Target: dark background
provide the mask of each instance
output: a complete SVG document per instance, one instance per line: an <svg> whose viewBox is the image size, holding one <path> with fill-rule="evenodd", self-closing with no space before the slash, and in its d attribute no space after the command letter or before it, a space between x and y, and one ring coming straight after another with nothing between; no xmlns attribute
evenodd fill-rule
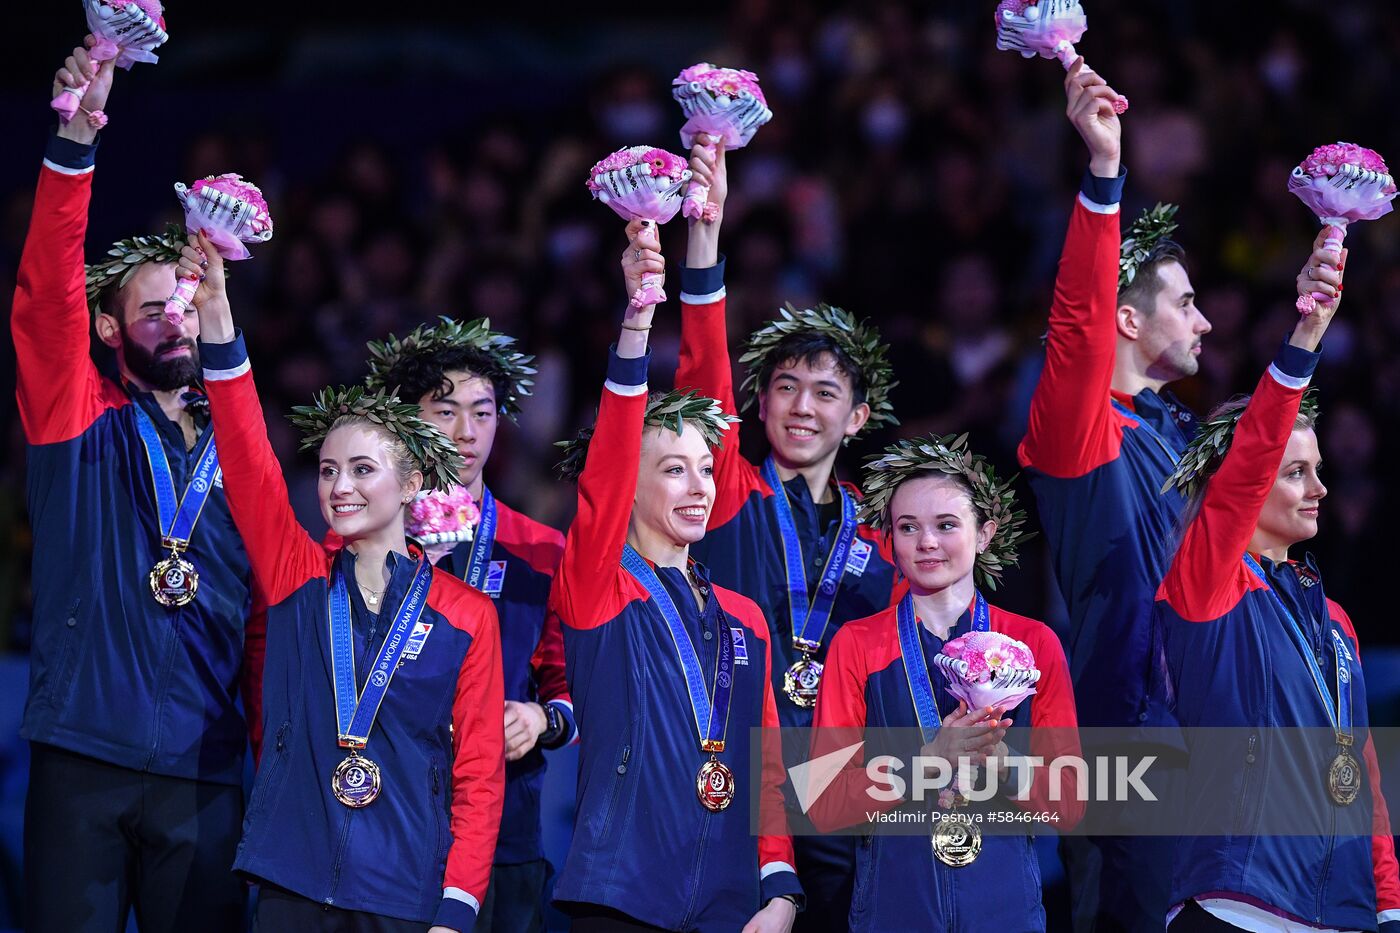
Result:
<svg viewBox="0 0 1400 933"><path fill-rule="evenodd" d="M118 74L98 161L88 251L179 218L172 183L233 170L262 186L272 206L277 235L237 267L230 290L301 515L317 531L313 474L282 414L323 384L361 378L364 342L441 315L486 316L540 357L536 390L517 427L503 424L487 477L514 506L563 528L572 512L574 488L551 479L552 443L591 418L624 296L618 267L623 223L590 199L582 181L592 163L621 145L648 143L679 151L680 115L668 85L679 69L702 59L757 71L776 117L746 150L734 153L724 239L734 342L788 301L839 303L883 329L901 382L894 399L902 427L851 445L840 472L855 479L860 458L897 435L970 430L973 446L1013 473L1060 245L1086 152L1063 116L1062 68L994 49L993 2L755 3L493 6L489 11L434 4L172 4L161 62ZM1242 3L1099 1L1079 49L1133 104L1124 118L1125 222L1156 200L1176 201L1199 304L1212 323L1198 377L1174 388L1197 410L1252 387L1294 319L1292 279L1307 254L1318 224L1286 190L1287 173L1313 146L1346 138L1400 159L1395 103L1400 7L1362 1ZM1315 551L1330 592L1354 619L1370 666L1383 663L1374 645L1400 645L1383 584L1398 500L1393 476L1400 416L1400 225L1391 218L1352 228L1346 305L1329 333L1321 372L1323 476L1330 489ZM8 15L0 105L0 293L8 302L48 125L51 75L85 31L78 3L44 1ZM23 441L13 405L0 409L0 718L0 849L15 857L25 751L16 738L30 628ZM1064 628L1041 542L1034 541L997 602ZM678 337L675 302L662 309L654 336L657 384L673 369ZM684 257L683 223L661 231L673 269ZM762 451L761 426L751 417L742 429L748 451ZM12 345L0 340L4 391L13 383Z"/></svg>

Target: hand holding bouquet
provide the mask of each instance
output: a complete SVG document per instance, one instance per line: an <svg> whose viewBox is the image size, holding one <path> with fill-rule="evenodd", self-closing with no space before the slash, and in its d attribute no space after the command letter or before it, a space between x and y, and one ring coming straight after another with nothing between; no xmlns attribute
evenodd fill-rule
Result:
<svg viewBox="0 0 1400 933"><path fill-rule="evenodd" d="M175 191L184 208L187 231L191 234L201 230L212 241L224 260L244 260L251 256L244 243L266 242L273 236L273 225L265 199L259 189L236 174L226 174L197 180L191 187L176 182ZM178 322L193 298L199 283L197 279L182 277L177 283L176 289L165 305L165 315L173 322Z"/></svg>
<svg viewBox="0 0 1400 933"><path fill-rule="evenodd" d="M594 198L606 204L627 221L643 220L661 224L671 220L680 208L682 187L693 177L685 159L665 150L645 146L635 146L619 150L596 164L590 169L587 185ZM639 308L665 301L664 275L652 273L644 277L641 286L631 297L631 306Z"/></svg>
<svg viewBox="0 0 1400 933"><path fill-rule="evenodd" d="M1330 230L1326 240L1329 253L1335 253L1339 262L1348 224L1357 220L1374 220L1390 212L1398 189L1382 157L1376 151L1348 143L1340 142L1317 148L1291 172L1288 183L1289 190L1299 197ZM1315 311L1318 300L1327 300L1323 294L1315 293L1298 297L1295 307L1305 316Z"/></svg>
<svg viewBox="0 0 1400 933"><path fill-rule="evenodd" d="M718 67L702 62L683 70L673 82L673 96L681 106L686 121L680 132L684 148L690 149L700 134L723 140L726 150L738 149L748 144L758 129L772 118L756 76L750 71ZM713 222L717 211L708 201L708 186L692 182L685 195L682 212L685 217ZM706 147L713 153L715 146L711 144Z"/></svg>
<svg viewBox="0 0 1400 933"><path fill-rule="evenodd" d="M157 62L157 57L153 51L169 39L164 29L163 9L159 0L85 0L84 8L90 32L96 41L89 50L89 56L94 66L110 60L123 69L128 69L136 62ZM89 86L84 84L78 87L68 87L52 100L50 105L65 125L74 117ZM101 110L88 113L89 122L98 129L107 124L107 117Z"/></svg>
<svg viewBox="0 0 1400 933"><path fill-rule="evenodd" d="M1087 18L1078 0L1002 0L996 9L997 49L1017 51L1026 59L1037 56L1048 59L1058 59L1067 71L1078 56L1074 45L1087 29ZM1125 113L1129 105L1127 98L1120 96L1113 103L1114 113Z"/></svg>

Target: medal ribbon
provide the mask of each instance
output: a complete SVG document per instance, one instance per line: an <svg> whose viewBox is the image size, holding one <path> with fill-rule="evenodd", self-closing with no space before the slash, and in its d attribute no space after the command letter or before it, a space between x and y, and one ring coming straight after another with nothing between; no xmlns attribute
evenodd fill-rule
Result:
<svg viewBox="0 0 1400 933"><path fill-rule="evenodd" d="M809 597L803 556L793 513L774 461L771 456L763 463L762 476L774 493L773 500L782 541L789 599L790 628L794 645L800 650L814 652L819 648L832 613L836 596L858 525L854 500L838 485L836 490L841 499L841 519L838 531L821 576L816 594Z"/></svg>
<svg viewBox="0 0 1400 933"><path fill-rule="evenodd" d="M432 574L432 565L424 558L419 563L403 600L394 616L394 620L376 657L362 693L357 694L350 604L347 585L338 563L334 571L329 598L329 627L333 681L335 694L339 745L353 749L364 747L412 630L425 611Z"/></svg>
<svg viewBox="0 0 1400 933"><path fill-rule="evenodd" d="M941 724L927 663L920 641L918 622L914 610L912 593L906 593L897 606L897 624L901 653L915 713L925 743L931 742ZM972 630L982 632L989 631L989 611L987 603L980 592L975 592L973 609Z"/></svg>
<svg viewBox="0 0 1400 933"><path fill-rule="evenodd" d="M733 685L733 634L727 618L721 608L717 614L721 624L713 690L707 690L699 658L673 601L653 569L631 546L626 545L622 554L621 565L642 585L666 622L685 678L702 751L718 753L724 750L728 714Z"/></svg>
<svg viewBox="0 0 1400 933"><path fill-rule="evenodd" d="M1302 655L1340 744L1351 745L1353 717L1350 664L1351 654L1340 634L1328 627L1333 637L1333 647L1337 678L1337 693L1335 710L1327 685L1326 679L1317 661L1310 643L1299 622L1269 582L1262 568L1250 554L1246 553L1243 558L1246 565L1262 583L1289 623L1289 632Z"/></svg>
<svg viewBox="0 0 1400 933"><path fill-rule="evenodd" d="M497 524L497 510L494 497L484 485L479 507L481 517L475 533L464 579L473 588L480 590L482 586L493 548Z"/></svg>
<svg viewBox="0 0 1400 933"><path fill-rule="evenodd" d="M1111 402L1115 409L1134 422L1150 436L1161 448L1174 465L1179 463L1179 456L1156 429L1144 419L1126 406L1115 399Z"/></svg>
<svg viewBox="0 0 1400 933"><path fill-rule="evenodd" d="M179 551L187 548L198 520L221 472L213 431L206 429L205 440L184 493L177 498L172 472L156 426L138 402L133 402L138 430L150 467L159 528L163 546Z"/></svg>

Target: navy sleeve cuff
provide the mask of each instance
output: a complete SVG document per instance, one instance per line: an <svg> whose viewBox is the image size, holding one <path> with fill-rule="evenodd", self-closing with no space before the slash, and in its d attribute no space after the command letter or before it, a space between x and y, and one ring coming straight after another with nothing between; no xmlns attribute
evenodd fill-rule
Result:
<svg viewBox="0 0 1400 933"><path fill-rule="evenodd" d="M1387 920L1379 923L1379 933L1400 933L1400 920Z"/></svg>
<svg viewBox="0 0 1400 933"><path fill-rule="evenodd" d="M433 926L443 926L461 933L471 933L474 929L477 921L478 911L468 903L450 897L444 896L435 915L433 922Z"/></svg>
<svg viewBox="0 0 1400 933"><path fill-rule="evenodd" d="M95 155L98 145L97 140L88 146L59 136L55 132L50 135L46 148L45 160L57 166L75 171L87 170L95 164Z"/></svg>
<svg viewBox="0 0 1400 933"><path fill-rule="evenodd" d="M797 876L794 871L780 870L772 873L761 879L761 905L765 906L776 897L789 896L796 899L798 911L805 907L805 895Z"/></svg>
<svg viewBox="0 0 1400 933"><path fill-rule="evenodd" d="M1087 199L1097 204L1108 206L1120 203L1127 173L1126 167L1120 165L1119 174L1113 178L1104 178L1095 176L1086 168L1081 185L1081 191Z"/></svg>
<svg viewBox="0 0 1400 933"><path fill-rule="evenodd" d="M650 348L643 357L627 359L621 358L617 355L616 343L610 347L607 371L607 381L615 385L626 387L646 385L651 352Z"/></svg>
<svg viewBox="0 0 1400 933"><path fill-rule="evenodd" d="M225 343L211 343L200 339L199 348L201 364L207 375L215 373L235 371L249 361L242 332L238 328L232 341Z"/></svg>
<svg viewBox="0 0 1400 933"><path fill-rule="evenodd" d="M1321 358L1321 348L1315 352L1290 345L1286 337L1274 360L1274 366L1284 374L1295 379L1306 380L1311 378Z"/></svg>
<svg viewBox="0 0 1400 933"><path fill-rule="evenodd" d="M681 290L685 296L707 296L723 291L726 257L721 253L715 265L705 268L681 267Z"/></svg>

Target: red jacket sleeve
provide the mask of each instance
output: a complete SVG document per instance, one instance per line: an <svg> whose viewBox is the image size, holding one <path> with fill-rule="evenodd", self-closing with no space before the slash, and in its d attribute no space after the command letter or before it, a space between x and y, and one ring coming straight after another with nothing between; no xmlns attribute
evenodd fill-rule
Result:
<svg viewBox="0 0 1400 933"><path fill-rule="evenodd" d="M1218 619L1235 606L1247 585L1241 560L1248 547L1263 506L1272 487L1297 415L1307 378L1295 382L1296 388L1284 384L1280 379L1292 380L1273 364L1262 377L1236 428L1233 441L1218 471L1209 479L1199 512L1187 528L1159 593L1184 620L1201 623Z"/></svg>
<svg viewBox="0 0 1400 933"><path fill-rule="evenodd" d="M1058 759L1079 759L1081 752L1072 682L1063 648L1054 633L1042 623L1026 620L1029 624L1022 631L1008 633L1029 643L1041 674L1032 702L1029 756L1043 759L1044 765L1034 768L1026 799L1012 799L1016 805L1030 812L1056 814L1060 818L1053 828L1063 832L1073 828L1083 817L1084 805L1077 790L1077 774L1072 768L1061 768L1057 794L1051 795L1051 763ZM1020 779L1013 770L1012 779Z"/></svg>
<svg viewBox="0 0 1400 933"><path fill-rule="evenodd" d="M1400 921L1400 868L1397 864L1387 804L1382 791L1381 775L1373 740L1369 734L1362 752L1366 764L1373 809L1372 821L1373 829L1372 847L1373 857L1373 871L1376 888L1378 923ZM1332 617L1338 622L1354 644L1358 663L1361 663L1359 644L1353 623L1340 605L1329 599L1328 606Z"/></svg>
<svg viewBox="0 0 1400 933"><path fill-rule="evenodd" d="M1110 391L1116 351L1117 286L1120 236L1118 211L1098 214L1077 197L1056 277L1047 337L1045 365L1031 402L1027 433L1017 452L1022 465L1055 477L1067 478L1081 476L1118 456L1125 420L1112 408Z"/></svg>
<svg viewBox="0 0 1400 933"><path fill-rule="evenodd" d="M578 628L593 628L611 619L621 607L619 590L620 564L636 490L644 418L647 401L647 383L633 384L626 380L609 380L603 391L594 433L579 482L577 514L568 532L560 568L554 582L551 602L563 625ZM610 367L635 367L635 361L619 361L614 355Z"/></svg>
<svg viewBox="0 0 1400 933"><path fill-rule="evenodd" d="M844 625L832 638L829 646L814 715L811 758L814 762L824 756L836 754L863 742L867 723L866 691L871 661L879 664L888 660L876 647L861 641L870 632L864 623ZM905 802L903 796L883 799L868 792L884 790L867 774L865 749L861 747L844 763L826 788L811 799L808 815L815 827L824 832L833 832L865 821L867 812L895 809ZM877 618L888 618L886 612ZM814 781L821 776L813 773Z"/></svg>
<svg viewBox="0 0 1400 933"><path fill-rule="evenodd" d="M452 837L443 884L445 897L436 922L447 924L465 902L478 911L485 900L504 802L504 731L502 713L505 700L498 615L490 599L462 585L461 605L454 612L454 623L472 632L473 640L460 669L453 708L453 748L451 825ZM464 625L461 616L469 616Z"/></svg>
<svg viewBox="0 0 1400 933"><path fill-rule="evenodd" d="M692 389L717 400L725 414L738 415L734 392L732 366L727 342L726 303L721 264L716 270L683 270L681 345L675 384L677 388ZM738 428L736 424L727 431L715 453L714 475L716 494L707 527L714 528L729 522L760 482L755 467L744 459L740 450ZM691 289L707 288L708 294L693 294ZM694 284L701 279L708 280L702 285Z"/></svg>
<svg viewBox="0 0 1400 933"><path fill-rule="evenodd" d="M546 612L540 639L531 658L531 665L535 673L540 701L547 702L558 700L570 702L570 697L566 682L561 623L555 612Z"/></svg>
<svg viewBox="0 0 1400 933"><path fill-rule="evenodd" d="M229 508L249 556L253 576L263 590L268 605L277 605L309 580L327 575L325 552L296 521L281 469L267 437L266 426L241 334L228 344L200 344L200 353Z"/></svg>
<svg viewBox="0 0 1400 933"><path fill-rule="evenodd" d="M28 443L37 445L61 442L79 436L109 404L104 401L104 382L89 354L89 312L86 296L83 250L93 173L91 168L76 172L47 160L40 172L31 219L17 275L17 284L10 320L16 351L18 409Z"/></svg>

